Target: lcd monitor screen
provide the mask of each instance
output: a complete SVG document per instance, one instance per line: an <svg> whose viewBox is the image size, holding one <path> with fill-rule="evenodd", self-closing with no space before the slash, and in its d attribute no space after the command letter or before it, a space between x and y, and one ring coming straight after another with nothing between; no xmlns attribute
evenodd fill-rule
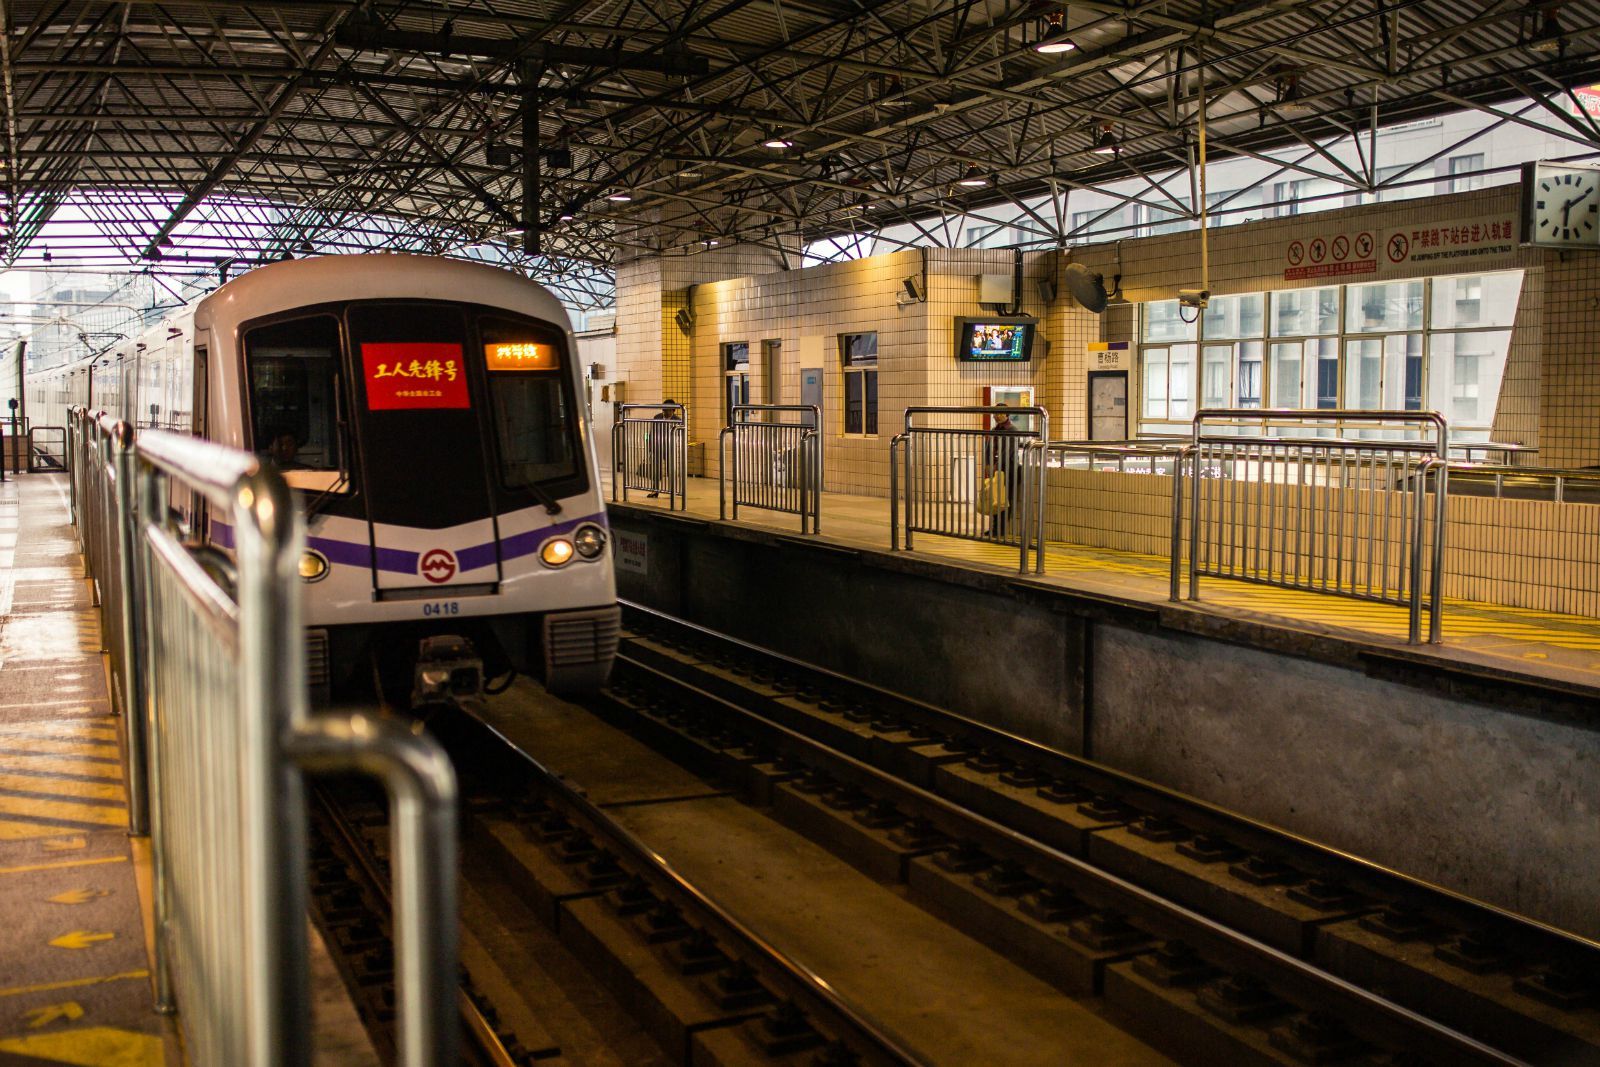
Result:
<svg viewBox="0 0 1600 1067"><path fill-rule="evenodd" d="M1030 360L1036 321L1004 321L962 318L957 320L956 352L958 360L965 362L1025 362Z"/></svg>

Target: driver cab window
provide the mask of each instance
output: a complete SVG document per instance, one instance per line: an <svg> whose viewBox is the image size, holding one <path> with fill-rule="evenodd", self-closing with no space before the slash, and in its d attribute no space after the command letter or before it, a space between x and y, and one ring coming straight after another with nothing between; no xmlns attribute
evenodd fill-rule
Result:
<svg viewBox="0 0 1600 1067"><path fill-rule="evenodd" d="M275 464L295 487L310 489L332 489L345 463L338 430L340 385L340 337L337 319L321 315L260 326L247 332L244 340L251 421L252 448L258 456Z"/></svg>

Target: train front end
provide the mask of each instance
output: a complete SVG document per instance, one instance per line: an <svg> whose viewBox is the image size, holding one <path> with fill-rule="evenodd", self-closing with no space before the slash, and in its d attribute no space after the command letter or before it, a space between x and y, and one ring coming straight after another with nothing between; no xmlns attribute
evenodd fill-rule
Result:
<svg viewBox="0 0 1600 1067"><path fill-rule="evenodd" d="M218 436L276 463L304 500L310 538L302 566L314 680L334 690L373 681L392 702L464 695L512 670L540 677L556 692L596 689L608 675L619 628L609 537L574 342L562 306L539 285L495 268L426 257L381 255L320 258L260 268L219 290L196 310L197 347L221 393L207 408Z"/></svg>

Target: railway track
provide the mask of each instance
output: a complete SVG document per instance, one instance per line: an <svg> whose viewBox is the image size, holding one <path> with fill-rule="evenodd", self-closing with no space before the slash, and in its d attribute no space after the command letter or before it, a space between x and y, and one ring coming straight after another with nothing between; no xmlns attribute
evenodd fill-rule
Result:
<svg viewBox="0 0 1600 1067"><path fill-rule="evenodd" d="M1595 946L1083 760L631 605L612 687L585 711L523 685L479 708L435 714L427 724L454 758L463 787L463 1016L472 1063L821 1064L1045 1062L1178 1062L1408 1064L1600 1063ZM392 1002L387 959L383 798L342 783L317 795L316 912L383 1053ZM844 950L771 922L773 897L789 892L801 912L818 900L780 881L797 841L849 872L853 884L814 865L816 881L862 901L831 931ZM848 941L886 943L908 929L905 960L863 978ZM964 1007L997 1031L972 1045L940 1016ZM907 1014L904 1002L942 989L949 1004ZM788 836L728 831L729 812ZM944 956L926 946L950 938Z"/></svg>
<svg viewBox="0 0 1600 1067"><path fill-rule="evenodd" d="M1437 1063L1600 1063L1600 946L1025 739L630 604L621 652L611 688L612 712L679 758L744 785L749 794L883 880L904 883L913 898L989 943L1000 945L1069 993L1103 995L1116 1010L1158 1023L1170 1052L1242 1061L1359 1062L1362 1055L1397 1054Z"/></svg>

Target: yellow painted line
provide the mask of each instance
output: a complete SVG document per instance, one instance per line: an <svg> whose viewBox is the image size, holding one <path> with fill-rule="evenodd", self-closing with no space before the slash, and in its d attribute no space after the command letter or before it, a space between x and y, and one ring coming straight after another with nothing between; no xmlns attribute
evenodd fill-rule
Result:
<svg viewBox="0 0 1600 1067"><path fill-rule="evenodd" d="M0 868L0 875L35 872L36 871L62 869L105 864L127 862L128 856L109 856L83 859L24 865Z"/></svg>
<svg viewBox="0 0 1600 1067"><path fill-rule="evenodd" d="M34 735L61 735L96 740L117 740L117 731L115 725L101 724L93 720L86 720L80 723L53 721L14 723L0 725L0 736L8 736L13 734Z"/></svg>
<svg viewBox="0 0 1600 1067"><path fill-rule="evenodd" d="M35 770L100 778L111 780L122 780L122 771L119 763L78 760L64 757L30 753L0 754L0 765L11 770Z"/></svg>
<svg viewBox="0 0 1600 1067"><path fill-rule="evenodd" d="M13 735L0 738L0 760L8 751L16 751L89 757L108 758L117 756L115 742L97 742L41 738L37 739Z"/></svg>
<svg viewBox="0 0 1600 1067"><path fill-rule="evenodd" d="M105 782L87 782L26 776L6 773L0 767L0 790L10 790L68 798L109 801L120 804L126 804L126 792L120 784Z"/></svg>
<svg viewBox="0 0 1600 1067"><path fill-rule="evenodd" d="M77 988L123 980L148 978L150 973L147 969L141 969L113 974L65 980L55 982L5 988L0 988L0 997L16 996L69 988Z"/></svg>
<svg viewBox="0 0 1600 1067"><path fill-rule="evenodd" d="M95 804L4 796L0 796L0 822L15 821L12 817L43 819L53 819L110 826L125 824L127 817L126 809L121 806L112 807Z"/></svg>
<svg viewBox="0 0 1600 1067"><path fill-rule="evenodd" d="M55 824L36 823L25 820L0 818L0 841L30 840L42 838L59 837L65 833L72 833L73 829Z"/></svg>

